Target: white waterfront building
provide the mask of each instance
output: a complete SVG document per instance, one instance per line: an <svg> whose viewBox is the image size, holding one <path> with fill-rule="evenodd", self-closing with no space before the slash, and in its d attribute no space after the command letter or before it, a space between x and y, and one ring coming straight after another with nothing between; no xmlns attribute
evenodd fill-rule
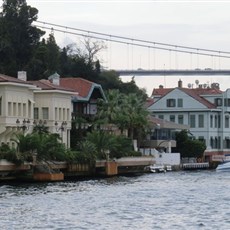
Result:
<svg viewBox="0 0 230 230"><path fill-rule="evenodd" d="M152 97L152 103L148 106L148 110L151 112L152 116L179 124L188 125L190 133L197 139L204 141L207 147L205 151L205 157L208 159L214 159L217 155L221 158L222 156L230 153L230 88L225 91L220 91L218 83L214 83L209 86L205 84L203 85L197 85L197 87L184 88L180 79L176 88L164 88L163 86L159 86L159 88L153 90Z"/></svg>
<svg viewBox="0 0 230 230"><path fill-rule="evenodd" d="M27 81L26 72L22 71L18 71L18 78L14 78L6 75L0 74L0 144L5 143L14 148L15 143L11 138L15 138L15 134L22 132L27 133L31 133L35 124L39 124L39 122L47 127L51 133L59 133L62 139L62 142L68 147L70 147L70 140L71 118L72 106L71 99L73 95L78 93L53 83L47 80L33 81Z"/></svg>

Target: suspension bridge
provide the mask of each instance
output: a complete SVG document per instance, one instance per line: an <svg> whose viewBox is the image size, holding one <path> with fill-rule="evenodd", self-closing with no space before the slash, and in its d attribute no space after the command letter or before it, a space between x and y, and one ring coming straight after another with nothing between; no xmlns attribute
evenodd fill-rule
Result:
<svg viewBox="0 0 230 230"><path fill-rule="evenodd" d="M214 75L223 75L230 76L230 70L209 70L211 69L205 70L207 69L202 70L198 69L198 70L161 70L163 69L157 70L149 70L140 69L136 70L116 70L120 75L125 76L133 75L138 76L143 76L154 75L161 76L168 75L166 76L175 75L179 75L177 76L184 75L209 75L207 76Z"/></svg>
<svg viewBox="0 0 230 230"><path fill-rule="evenodd" d="M33 23L38 27L49 32L52 31L62 35L63 41L68 36L74 36L75 41L81 41L77 44L83 44L81 39L90 39L98 41L103 45L104 49L101 49L97 56L100 61L103 70L114 70L123 76L132 75L143 76L188 75L217 75L230 76L230 52L228 51L211 49L173 44L159 42L122 36L115 35L93 31L70 27L42 21L37 21Z"/></svg>

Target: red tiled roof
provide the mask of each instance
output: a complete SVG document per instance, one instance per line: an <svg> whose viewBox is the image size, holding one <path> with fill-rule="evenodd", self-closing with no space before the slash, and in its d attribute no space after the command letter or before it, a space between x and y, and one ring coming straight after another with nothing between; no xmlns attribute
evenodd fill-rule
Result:
<svg viewBox="0 0 230 230"><path fill-rule="evenodd" d="M152 98L147 98L145 102L145 107L147 108L153 104L154 103L154 99Z"/></svg>
<svg viewBox="0 0 230 230"><path fill-rule="evenodd" d="M215 88L181 88L177 87L180 89L184 89L188 90L192 92L194 92L198 95L207 95L220 94L223 92L219 89ZM175 88L155 88L157 89L153 89L152 95L154 96L155 95L163 96L169 93L170 91L174 89Z"/></svg>
<svg viewBox="0 0 230 230"><path fill-rule="evenodd" d="M158 95L163 96L170 92L170 91L174 89L172 88L154 88L152 92L152 95Z"/></svg>
<svg viewBox="0 0 230 230"><path fill-rule="evenodd" d="M177 89L179 89L195 99L204 105L208 108L216 108L216 106L212 103L205 99L202 95L212 95L221 94L222 92L220 89L216 88L182 88L178 87ZM153 89L152 96L159 96L163 97L164 96L174 89L175 88L160 88L156 89Z"/></svg>
<svg viewBox="0 0 230 230"><path fill-rule="evenodd" d="M27 84L31 85L32 84L27 81L24 81L17 78L12 77L2 74L0 74L0 82L12 82L22 84Z"/></svg>
<svg viewBox="0 0 230 230"><path fill-rule="evenodd" d="M77 92L78 92L79 96L83 97L87 97L92 87L93 84L94 83L82 78L60 78L60 85L64 87L67 87Z"/></svg>
<svg viewBox="0 0 230 230"><path fill-rule="evenodd" d="M189 90L195 91L198 95L211 95L216 94L220 94L224 93L219 89L215 88L194 88Z"/></svg>
<svg viewBox="0 0 230 230"><path fill-rule="evenodd" d="M73 91L72 89L58 85L53 84L48 80L46 80L42 79L44 80L32 81L28 81L30 82L38 87L39 87L43 90L58 90L71 91L69 92Z"/></svg>
<svg viewBox="0 0 230 230"><path fill-rule="evenodd" d="M208 108L216 108L216 106L212 103L207 100L199 95L196 90L191 89L187 88L178 88L187 94L192 97L196 100L203 104L204 105Z"/></svg>

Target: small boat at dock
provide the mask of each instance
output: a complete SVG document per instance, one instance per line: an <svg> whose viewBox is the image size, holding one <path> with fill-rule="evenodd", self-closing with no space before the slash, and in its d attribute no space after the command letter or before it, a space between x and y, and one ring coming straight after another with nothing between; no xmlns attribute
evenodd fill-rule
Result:
<svg viewBox="0 0 230 230"><path fill-rule="evenodd" d="M166 172L166 170L164 166L165 165L161 165L153 164L155 165L150 165L146 167L146 171L148 172L155 173L159 173Z"/></svg>
<svg viewBox="0 0 230 230"><path fill-rule="evenodd" d="M229 171L230 173L230 162L226 162L219 164L216 169L217 172L222 172Z"/></svg>

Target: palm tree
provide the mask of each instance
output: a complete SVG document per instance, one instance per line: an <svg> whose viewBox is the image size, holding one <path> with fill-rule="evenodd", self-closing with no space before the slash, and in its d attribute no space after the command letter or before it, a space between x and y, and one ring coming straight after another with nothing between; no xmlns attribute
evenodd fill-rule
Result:
<svg viewBox="0 0 230 230"><path fill-rule="evenodd" d="M93 131L92 133L88 133L87 138L86 140L92 143L93 143L96 148L97 156L98 154L97 158L102 159L104 159L108 157L108 154L116 145L117 144L114 135L108 133L102 130L98 130L100 131Z"/></svg>
<svg viewBox="0 0 230 230"><path fill-rule="evenodd" d="M148 112L144 107L144 101L135 94L129 94L125 96L123 102L123 112L126 118L126 128L129 130L128 135L132 140L134 137L134 131L138 132L138 130L140 130L146 127L148 123L148 119L147 118L149 113Z"/></svg>
<svg viewBox="0 0 230 230"><path fill-rule="evenodd" d="M27 160L27 159L31 160L35 151L37 154L37 159L40 160L64 160L65 156L65 149L64 144L60 143L60 138L58 134L41 133L33 132L35 133L25 135L21 134L17 134L15 138L11 140L17 143L17 145L19 158L23 160Z"/></svg>
<svg viewBox="0 0 230 230"><path fill-rule="evenodd" d="M148 112L145 108L143 99L135 94L127 94L129 95L122 94L117 90L109 90L107 97L107 102L102 102L99 105L99 110L98 117L102 119L108 123L112 123L117 125L117 127L121 130L121 134L126 128L128 131L128 136L132 139L136 138L140 139L141 134L148 124Z"/></svg>
<svg viewBox="0 0 230 230"><path fill-rule="evenodd" d="M109 90L107 94L106 95L107 101L101 100L99 100L98 105L98 115L97 115L100 120L103 120L108 123L115 123L117 116L117 115L120 111L120 106L122 99L122 94L119 93L119 90Z"/></svg>

